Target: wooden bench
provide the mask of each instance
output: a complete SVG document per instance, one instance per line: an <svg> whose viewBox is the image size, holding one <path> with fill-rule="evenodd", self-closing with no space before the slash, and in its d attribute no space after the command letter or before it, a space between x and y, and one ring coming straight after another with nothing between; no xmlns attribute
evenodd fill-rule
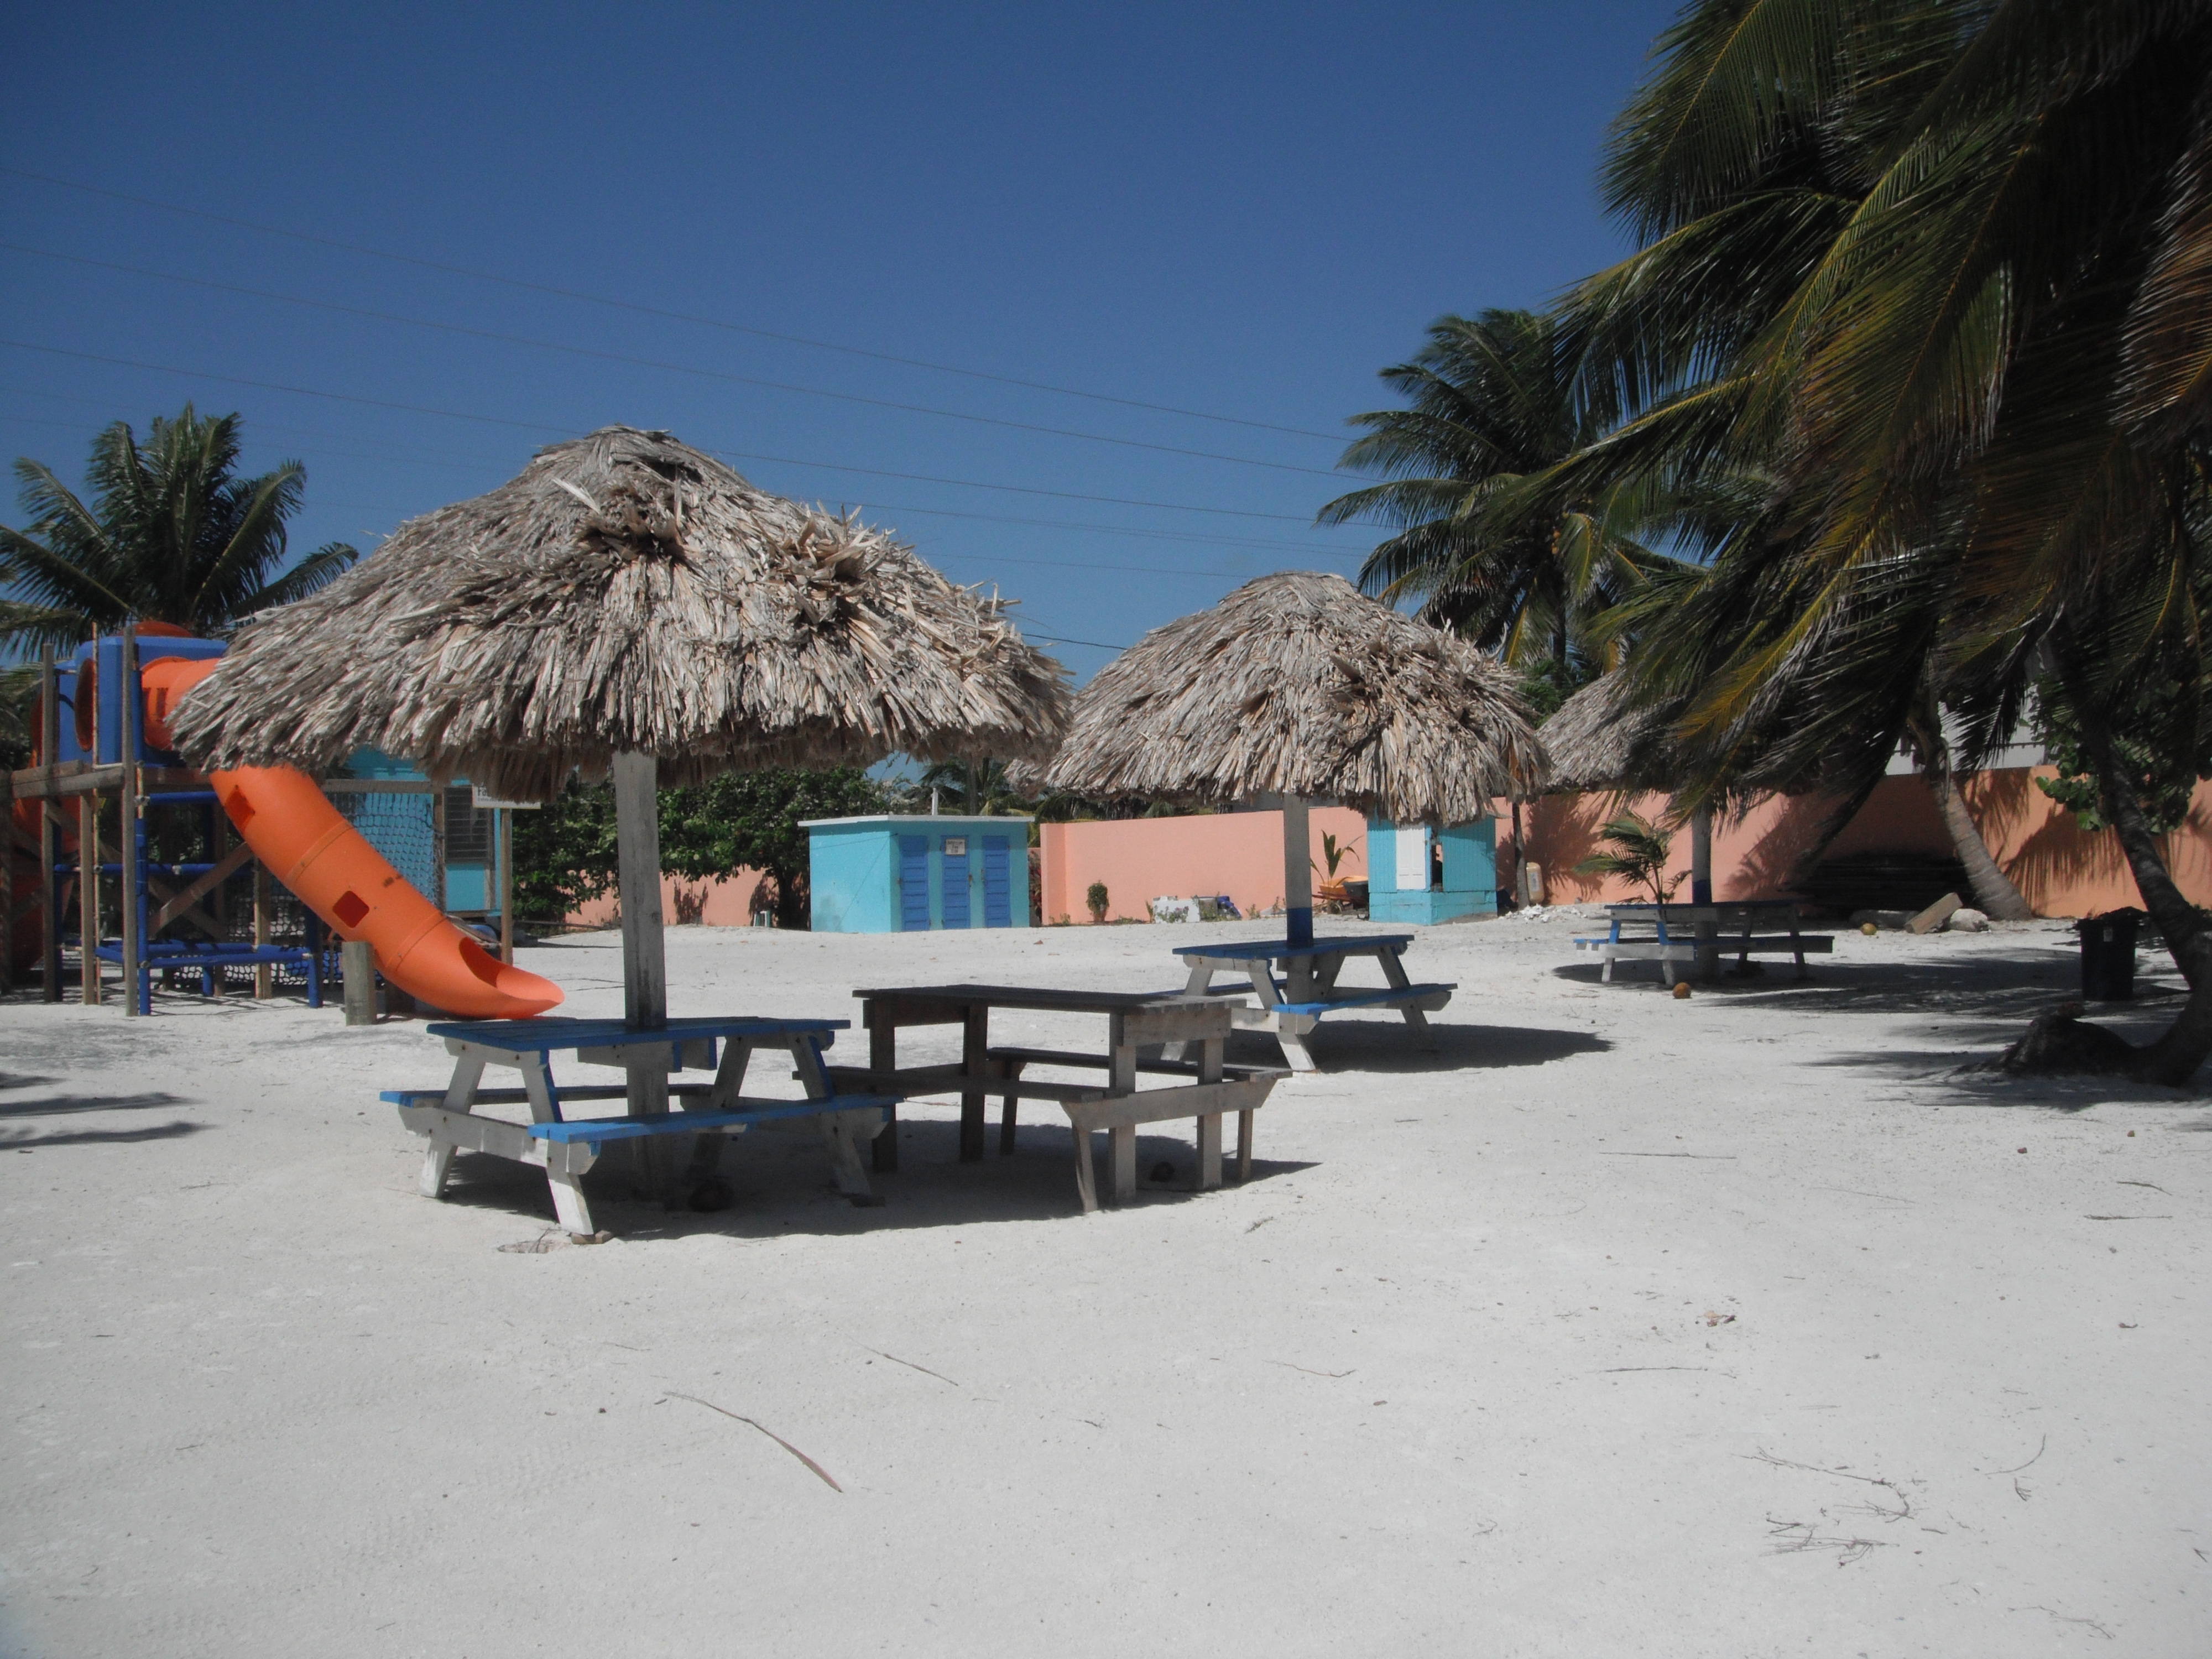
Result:
<svg viewBox="0 0 2212 1659"><path fill-rule="evenodd" d="M856 1144L874 1137L890 1123L890 1097L835 1090L829 1081L822 1054L844 1021L705 1018L675 1019L659 1030L634 1030L617 1021L543 1017L527 1021L447 1022L429 1025L457 1060L447 1087L381 1091L380 1098L395 1105L405 1127L428 1141L419 1188L426 1197L441 1198L457 1152L480 1152L545 1170L557 1220L568 1231L586 1237L596 1231L580 1182L610 1142L628 1141L645 1147L671 1135L695 1138L690 1180L701 1185L711 1181L726 1138L769 1122L811 1118L821 1127L838 1189L856 1202L875 1203ZM627 1101L628 1085L558 1085L550 1073L551 1054L568 1050L585 1063L622 1066L641 1049L671 1073L713 1067L712 1082L672 1082L667 1095L678 1109L664 1115L573 1118L568 1109L582 1102ZM739 1093L751 1055L761 1048L787 1050L806 1099L748 1099ZM520 1089L484 1089L480 1080L492 1066L521 1073ZM524 1105L532 1121L521 1123L480 1114L477 1107Z"/></svg>
<svg viewBox="0 0 2212 1659"><path fill-rule="evenodd" d="M983 1107L991 1094L1002 1098L1000 1155L1012 1152L1018 1102L1024 1098L1052 1102L1067 1115L1074 1145L1078 1194L1085 1213L1100 1206L1092 1137L1100 1128L1108 1131L1111 1197L1129 1198L1136 1189L1136 1129L1139 1125L1188 1118L1196 1121L1198 1190L1218 1187L1222 1179L1221 1117L1233 1111L1239 1119L1239 1179L1250 1170L1253 1115L1284 1073L1277 1068L1226 1066L1222 1053L1232 1024L1226 1001L1139 994L968 985L860 989L872 1040L869 1067L830 1069L836 1087L905 1097L951 1093L962 1097L962 1158L983 1156ZM993 1009L1106 1015L1109 1039L1104 1054L989 1044L987 1022ZM961 1063L900 1069L896 1061L896 1033L903 1027L957 1023L963 1028ZM1100 1082L1057 1082L1023 1075L1033 1065L1104 1071ZM1140 1074L1190 1079L1180 1086L1137 1091ZM1196 1048L1196 1060L1154 1058L1169 1043Z"/></svg>
<svg viewBox="0 0 2212 1659"><path fill-rule="evenodd" d="M1576 937L1573 941L1577 951L1596 954L1603 960L1602 982L1611 982L1615 961L1653 961L1660 963L1662 981L1671 963L1692 963L1709 978L1723 957L1735 956L1741 969L1756 955L1792 956L1802 978L1806 955L1832 953L1833 936L1804 933L1797 930L1796 905L1788 901L1748 901L1698 905L1608 905L1613 918L1607 935ZM1788 932L1755 933L1759 922L1785 921Z"/></svg>
<svg viewBox="0 0 2212 1659"><path fill-rule="evenodd" d="M1254 996L1256 1006L1233 1007L1238 1026L1273 1032L1294 1072L1310 1073L1318 1069L1304 1041L1324 1015L1348 1008L1387 1007L1399 1010L1409 1027L1425 1032L1427 1014L1445 1007L1457 987L1448 983L1410 983L1401 961L1412 934L1392 934L1316 939L1301 945L1286 939L1233 941L1176 948L1189 969L1182 999L1194 1000L1223 994ZM1387 986L1339 991L1335 983L1346 961L1358 956L1374 957L1381 965ZM1212 975L1224 972L1243 974L1243 981L1216 987ZM1283 981L1274 976L1278 963L1283 966Z"/></svg>
<svg viewBox="0 0 2212 1659"><path fill-rule="evenodd" d="M1443 1007L1456 988L1455 982L1412 983L1405 987L1350 992L1302 1002L1280 1001L1277 1006L1281 1012L1319 1018L1328 1012L1366 1006L1413 1007L1427 1012Z"/></svg>
<svg viewBox="0 0 2212 1659"><path fill-rule="evenodd" d="M1110 1071L1111 1057L1068 1051L1013 1047L992 1047L986 1057L1001 1082L994 1089L1002 1096L1000 1153L1009 1156L1015 1149L1019 1099L1049 1099L1064 1107L1089 1107L1112 1097L1105 1085L1060 1085L1025 1078L1023 1072L1030 1066ZM1129 1119L1133 1124L1192 1116L1200 1122L1200 1163L1194 1186L1200 1191L1220 1184L1218 1117L1214 1115L1213 1164L1209 1180L1205 1114L1176 1100L1183 1091L1161 1091L1120 1097L1122 1101L1158 1106L1152 1115ZM1147 1056L1140 1052L1131 1068L1136 1074L1171 1076L1205 1080L1204 1062ZM1255 1105L1237 1109L1237 1179L1240 1182L1249 1178L1252 1158ZM1291 1074L1287 1068L1222 1064L1218 1081L1235 1084L1265 1079L1270 1084ZM1103 1117L1090 1127L1109 1127Z"/></svg>

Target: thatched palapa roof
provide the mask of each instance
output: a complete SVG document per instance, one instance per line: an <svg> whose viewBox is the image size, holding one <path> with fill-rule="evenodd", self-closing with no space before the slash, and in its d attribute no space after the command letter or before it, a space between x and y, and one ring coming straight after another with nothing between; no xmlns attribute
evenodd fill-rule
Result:
<svg viewBox="0 0 2212 1659"><path fill-rule="evenodd" d="M1617 671L1605 674L1573 694L1542 724L1541 732L1552 765L1547 787L1556 790L1672 790L1680 781L1662 710L1627 707L1625 675Z"/></svg>
<svg viewBox="0 0 2212 1659"><path fill-rule="evenodd" d="M366 746L409 759L437 778L459 775L508 799L550 799L572 769L599 776L619 751L657 756L663 785L694 782L723 770L777 765L866 764L899 750L928 758L1048 753L1068 711L1065 670L1022 640L998 603L956 586L884 532L761 491L730 468L661 433L616 426L544 450L507 485L406 523L372 557L316 595L271 613L245 629L221 666L180 702L173 725L182 751L204 768L289 763L319 772Z"/></svg>
<svg viewBox="0 0 2212 1659"><path fill-rule="evenodd" d="M1048 787L1080 794L1227 805L1270 793L1340 802L1399 822L1458 823L1487 814L1495 798L1540 778L1543 750L1510 676L1484 652L1361 594L1340 576L1289 572L1250 581L1212 609L1156 629L1101 672L1080 694L1060 750L1044 774Z"/></svg>

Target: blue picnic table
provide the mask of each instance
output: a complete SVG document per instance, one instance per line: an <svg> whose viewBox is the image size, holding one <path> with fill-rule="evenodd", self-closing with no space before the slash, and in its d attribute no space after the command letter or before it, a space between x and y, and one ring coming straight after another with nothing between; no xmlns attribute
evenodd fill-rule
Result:
<svg viewBox="0 0 2212 1659"><path fill-rule="evenodd" d="M454 1071L446 1088L385 1090L379 1097L397 1105L403 1124L428 1140L419 1188L426 1197L441 1198L457 1151L481 1152L545 1169L557 1219L569 1232L587 1237L595 1231L580 1180L611 1141L647 1142L668 1134L696 1137L689 1179L695 1189L712 1182L724 1138L771 1121L813 1118L822 1128L839 1190L858 1202L876 1202L856 1150L889 1122L890 1097L836 1092L822 1058L848 1020L706 1017L675 1018L648 1030L617 1020L540 1016L528 1020L433 1023L427 1029L456 1059ZM712 1072L712 1079L671 1083L667 1095L680 1109L663 1115L575 1115L578 1104L627 1099L627 1084L559 1084L550 1067L554 1054L573 1054L577 1063L623 1068L658 1050L668 1073ZM763 1048L788 1051L805 1098L747 1098L740 1092L752 1054ZM485 1089L483 1073L495 1066L520 1072L521 1087ZM477 1111L480 1106L527 1104L531 1121L520 1123Z"/></svg>
<svg viewBox="0 0 2212 1659"><path fill-rule="evenodd" d="M1796 901L1785 899L1756 899L1702 903L1624 902L1606 905L1610 924L1605 935L1576 938L1577 950L1598 955L1603 962L1601 981L1610 983L1617 960L1650 960L1659 963L1662 983L1672 983L1673 963L1688 964L1702 980L1715 978L1723 956L1736 955L1740 972L1754 955L1789 955L1794 957L1799 978L1807 976L1806 955L1831 953L1833 936L1803 933Z"/></svg>
<svg viewBox="0 0 2212 1659"><path fill-rule="evenodd" d="M1252 994L1255 1002L1231 1009L1236 1025L1273 1031L1294 1072L1309 1073L1318 1070L1304 1039L1326 1014L1350 1008L1380 1006L1398 1008L1409 1027L1426 1030L1426 1015L1448 1005L1455 983L1412 983L1401 960L1413 934L1388 934L1299 939L1287 937L1204 944L1176 949L1189 968L1184 996L1194 998ZM1336 981L1346 961L1371 956L1380 965L1387 983L1380 988L1340 988ZM1214 988L1212 976L1218 972L1243 973L1246 981Z"/></svg>

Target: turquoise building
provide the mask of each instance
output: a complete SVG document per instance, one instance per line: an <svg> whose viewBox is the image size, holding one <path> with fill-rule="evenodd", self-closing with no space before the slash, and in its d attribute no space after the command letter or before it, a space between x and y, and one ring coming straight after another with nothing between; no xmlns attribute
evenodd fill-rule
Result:
<svg viewBox="0 0 2212 1659"><path fill-rule="evenodd" d="M1029 925L1029 817L881 815L805 822L810 838L809 886L812 928L820 932L876 933Z"/></svg>
<svg viewBox="0 0 2212 1659"><path fill-rule="evenodd" d="M1497 912L1495 820L1486 818L1437 830L1418 824L1394 825L1371 818L1368 824L1369 917L1375 921L1431 923Z"/></svg>

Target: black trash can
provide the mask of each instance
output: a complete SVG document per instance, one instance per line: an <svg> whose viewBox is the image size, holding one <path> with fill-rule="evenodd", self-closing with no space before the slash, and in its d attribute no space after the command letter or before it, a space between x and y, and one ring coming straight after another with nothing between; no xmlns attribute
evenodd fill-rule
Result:
<svg viewBox="0 0 2212 1659"><path fill-rule="evenodd" d="M2127 1000L2132 999L2136 945L2138 925L2145 913L2130 908L2086 919L2076 924L2081 940L2082 995L2089 1000Z"/></svg>

